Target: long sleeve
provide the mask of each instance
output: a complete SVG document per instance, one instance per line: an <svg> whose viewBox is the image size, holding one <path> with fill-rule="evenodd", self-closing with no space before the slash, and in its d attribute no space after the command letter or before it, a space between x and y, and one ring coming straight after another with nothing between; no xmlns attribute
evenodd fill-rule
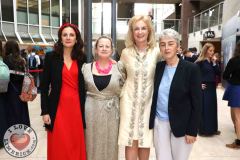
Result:
<svg viewBox="0 0 240 160"><path fill-rule="evenodd" d="M190 89L191 103L192 107L192 111L189 120L189 124L186 133L187 135L196 136L197 134L200 121L201 113L202 103L201 83L201 76L199 67L196 65L195 64L191 72L191 76L190 81L189 83L191 84Z"/></svg>
<svg viewBox="0 0 240 160"><path fill-rule="evenodd" d="M231 67L233 66L232 63L232 59L230 59L229 62L228 62L226 67L223 73L223 79L228 81L230 79L233 68Z"/></svg>
<svg viewBox="0 0 240 160"><path fill-rule="evenodd" d="M45 63L44 65L42 77L40 86L41 90L41 115L49 114L48 107L47 109L47 104L49 92L51 76L51 69L50 71L51 61L50 56L48 53L45 58Z"/></svg>

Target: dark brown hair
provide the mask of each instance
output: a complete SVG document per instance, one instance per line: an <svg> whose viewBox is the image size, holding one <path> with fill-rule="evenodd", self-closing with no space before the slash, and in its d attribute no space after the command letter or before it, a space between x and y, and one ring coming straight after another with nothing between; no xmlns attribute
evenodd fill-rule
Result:
<svg viewBox="0 0 240 160"><path fill-rule="evenodd" d="M17 42L13 40L8 40L10 41L7 41L4 47L5 53L5 58L8 58L10 62L14 64L16 66L24 66L25 64L25 60L21 57L20 53L20 49L18 44Z"/></svg>
<svg viewBox="0 0 240 160"><path fill-rule="evenodd" d="M236 45L233 57L240 57L240 41L238 41Z"/></svg>
<svg viewBox="0 0 240 160"><path fill-rule="evenodd" d="M68 23L64 23L66 24L63 24L60 28L58 32L58 41L55 43L54 48L55 54L60 55L62 58L63 56L63 47L65 46L63 46L61 37L63 29L69 27L70 27L75 31L76 37L76 43L73 47L72 53L71 54L71 58L74 60L85 60L85 56L83 52L83 48L84 44L82 39L81 36L80 31L79 31L77 26L73 24Z"/></svg>

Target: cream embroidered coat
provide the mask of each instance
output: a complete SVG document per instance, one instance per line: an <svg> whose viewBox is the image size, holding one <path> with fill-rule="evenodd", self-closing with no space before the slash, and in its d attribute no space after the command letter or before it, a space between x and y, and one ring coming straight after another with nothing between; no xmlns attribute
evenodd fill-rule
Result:
<svg viewBox="0 0 240 160"><path fill-rule="evenodd" d="M152 100L154 80L154 75L157 62L160 56L158 47L153 48L147 50L147 54L142 57L138 54L136 49L133 47L128 47L130 48L125 48L122 52L120 60L120 69L124 76L125 73L126 79L120 97L120 123L118 144L125 146L132 146L133 140L138 140L139 147L144 148L152 146L153 136L153 131L149 129L149 122L150 112Z"/></svg>

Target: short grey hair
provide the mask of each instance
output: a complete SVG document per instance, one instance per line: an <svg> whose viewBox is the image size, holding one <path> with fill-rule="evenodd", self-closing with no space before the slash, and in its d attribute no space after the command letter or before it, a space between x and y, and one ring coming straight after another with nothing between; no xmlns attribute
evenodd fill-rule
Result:
<svg viewBox="0 0 240 160"><path fill-rule="evenodd" d="M176 40L178 46L180 46L180 36L178 32L174 30L169 28L170 29L166 29L161 32L159 38L159 42L161 38L166 37L172 38Z"/></svg>

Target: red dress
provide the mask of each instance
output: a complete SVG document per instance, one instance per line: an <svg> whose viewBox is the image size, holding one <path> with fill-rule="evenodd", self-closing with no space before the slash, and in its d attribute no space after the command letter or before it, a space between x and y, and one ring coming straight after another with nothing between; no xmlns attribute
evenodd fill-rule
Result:
<svg viewBox="0 0 240 160"><path fill-rule="evenodd" d="M78 89L78 69L77 62L73 61L71 66L69 70L67 68L65 64L64 65L62 73L62 85L60 97L55 121L53 131L48 133L48 147L47 154L48 160L86 160L86 154L84 138L84 131L82 121L82 117L80 109L80 103Z"/></svg>

